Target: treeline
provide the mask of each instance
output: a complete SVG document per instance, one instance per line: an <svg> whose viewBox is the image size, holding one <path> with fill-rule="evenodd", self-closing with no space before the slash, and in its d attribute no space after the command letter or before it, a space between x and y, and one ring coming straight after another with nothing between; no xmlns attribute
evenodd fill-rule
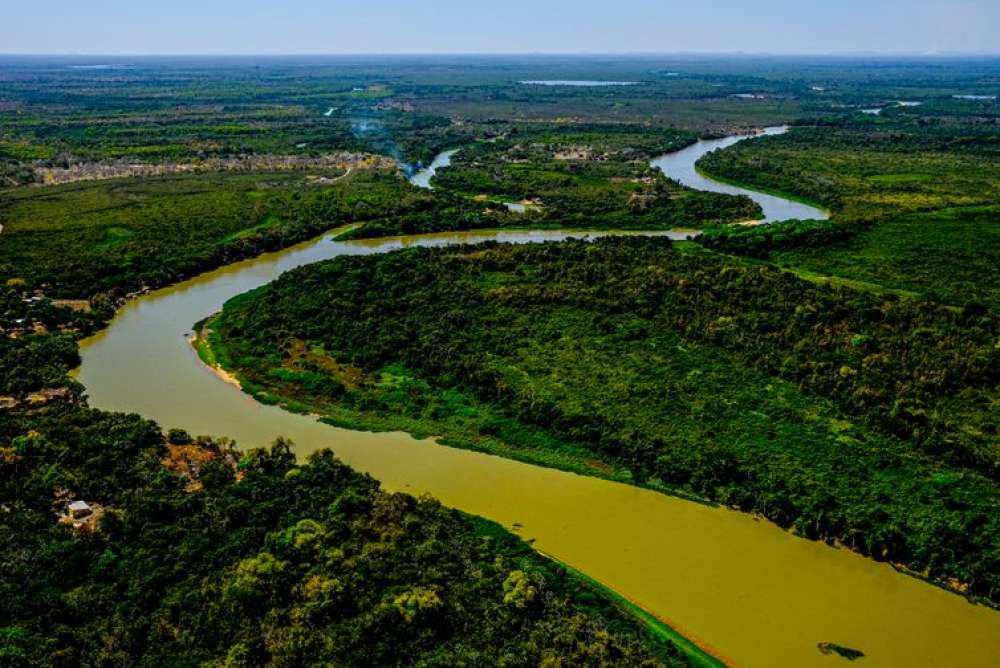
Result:
<svg viewBox="0 0 1000 668"><path fill-rule="evenodd" d="M789 220L760 225L730 226L718 226L705 229L694 240L706 248L725 253L761 259L769 258L773 251L799 249L825 248L831 244L852 238L862 230L860 225L848 225L830 220Z"/></svg>
<svg viewBox="0 0 1000 668"><path fill-rule="evenodd" d="M37 297L16 283L12 285L0 285L0 359L4 363L0 367L0 395L19 402L23 401L28 393L50 388L75 387L68 377L69 371L80 364L76 341L79 337L94 333L114 312L112 305L105 300L98 300L85 312L54 305L50 300Z"/></svg>
<svg viewBox="0 0 1000 668"><path fill-rule="evenodd" d="M167 443L156 424L134 416L107 413L59 403L36 411L0 412L0 559L6 575L0 579L0 655L5 666L126 665L513 665L686 665L675 650L652 639L638 622L499 527L449 511L435 501L380 491L376 481L351 471L326 450L297 465L288 443L279 441L271 449L236 453L226 441L193 440L174 429ZM65 517L67 502L85 500L93 514L76 519Z"/></svg>
<svg viewBox="0 0 1000 668"><path fill-rule="evenodd" d="M1000 327L996 318L971 308L961 311L809 283L772 268L720 257L676 252L664 239L609 239L516 247L494 245L404 252L379 257L343 258L290 272L273 284L228 306L218 326L228 356L251 383L323 406L325 390L296 385L294 370L322 374L329 365L300 365L290 346L323 351L338 364L355 365L371 376L368 384L355 389L335 381L324 402L365 413L391 409L432 417L449 411L415 383L405 391L377 380L384 369L408 369L433 390L451 389L471 397L461 411L497 413L631 469L638 480L670 485L763 514L810 537L841 540L857 551L904 564L935 579L954 578L995 601L1000 593L997 545L1000 456L995 403L1000 395ZM505 421L492 419L479 424L484 436L503 435Z"/></svg>

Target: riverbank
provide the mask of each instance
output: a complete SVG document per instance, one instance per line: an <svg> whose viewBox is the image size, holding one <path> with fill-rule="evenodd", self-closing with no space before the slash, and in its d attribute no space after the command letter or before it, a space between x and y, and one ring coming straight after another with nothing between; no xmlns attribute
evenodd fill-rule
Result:
<svg viewBox="0 0 1000 668"><path fill-rule="evenodd" d="M182 425L196 433L226 433L249 446L278 433L294 438L301 456L317 448L331 447L351 465L384 481L391 490L433 494L446 504L522 529L538 548L606 582L658 616L676 620L739 662L774 664L776 656L793 657L796 665L822 665L816 642L833 642L863 649L872 665L931 656L958 658L973 666L989 644L982 617L962 600L929 587L855 555L800 539L739 513L692 504L651 491L433 444L399 434L347 431L259 403L208 376L194 361L188 342L163 323L194 322L219 309L226 299L266 283L287 269L343 254L378 253L413 245L443 245L495 237L482 233L332 243L330 237L208 274L126 305L112 326L84 347L81 377L94 403L151 416L168 425ZM929 607L962 621L963 634L941 636L925 612ZM563 238L569 234L506 231L494 236L500 241L521 242ZM142 341L144 368L136 368L119 351L133 340ZM801 636L773 635L777 627L799 629ZM741 566L734 570L728 556L738 548ZM808 607L811 601L823 601L822 612ZM978 628L975 642L960 640ZM148 383L148 373L154 373L161 382ZM169 388L189 388L189 393L171 392ZM719 605L730 613L720 619ZM933 639L933 645L910 639Z"/></svg>
<svg viewBox="0 0 1000 668"><path fill-rule="evenodd" d="M702 668L723 668L734 663L719 658L717 651L705 644L688 638L665 621L643 609L633 601L607 586L595 580L584 573L541 552L546 557L552 559L576 577L602 593L606 597L614 601L623 609L647 625L651 633L678 648L695 667Z"/></svg>
<svg viewBox="0 0 1000 668"><path fill-rule="evenodd" d="M480 246L331 262L304 269L226 305L218 328L229 358L239 360L238 372L260 389L252 392L286 404L292 401L340 426L386 418L392 427L487 445L493 438L519 449L624 467L643 485L673 491L678 482L690 492L756 512L809 538L846 541L860 552L889 560L925 551L929 544L908 539L900 546L871 547L886 525L910 527L913 509L899 503L881 507L891 520L860 526L849 519L871 509L865 490L880 483L842 463L849 449L861 462L872 458L856 442L884 451L882 463L902 485L923 486L930 466L941 464L922 455L920 443L888 436L874 424L857 421L831 396L825 397L788 380L823 363L809 355L788 353L784 339L759 330L760 309L781 309L785 299L836 312L856 304L885 309L880 297L834 292L785 278L781 271L713 254L682 254L670 244L621 240L565 243L545 248ZM937 566L941 581L967 571L990 540L981 535L974 549ZM869 332L861 323L843 323L825 316L829 328L858 330L892 350L899 344L892 331ZM742 296L740 303L694 296L712 288L717 272ZM818 491L796 490L801 471L838 469ZM787 373L778 374L758 363L759 358L783 358ZM827 515L816 517L810 510L818 493L827 495ZM641 283L656 312L628 297ZM745 415L747 411L774 416L770 432ZM758 352L747 360L726 341L736 338ZM641 389L656 385L665 396L683 396L680 406ZM766 386L781 399L741 391L744 386ZM437 316L445 310L464 326L456 332ZM340 381L344 360L355 360L349 385ZM724 466L699 458L706 449L731 464ZM679 295L669 287L682 282L691 285L691 295ZM932 513L928 521L940 522L946 511L934 504ZM908 321L919 313L902 306L895 309ZM682 406L705 407L697 421ZM393 333L396 327L414 333L402 340ZM846 355L834 369L857 363ZM600 289L604 285L619 286L613 296ZM685 358L677 360L671 351L684 348ZM312 286L300 296L297 285ZM762 502L777 495L780 504ZM732 315L713 321L718 312Z"/></svg>
<svg viewBox="0 0 1000 668"><path fill-rule="evenodd" d="M276 406L284 410L312 417L332 426L359 431L382 432L405 432L418 439L432 438L440 445L500 456L535 465L634 484L631 474L626 470L609 466L587 457L586 451L555 454L541 450L522 450L498 439L475 438L472 431L456 432L441 422L412 420L399 416L375 416L311 405L293 397L276 394L244 378L226 350L225 344L212 325L220 315L216 314L195 324L189 342L205 368L225 382L251 395L262 404ZM702 668L720 668L726 664L715 657L710 648L687 638L670 625L611 588L551 556L541 554L601 595L645 627L653 637L676 648L695 666ZM504 530L487 520L470 516L474 524L479 526L494 525L499 532ZM661 489L664 493L670 493L703 503L708 503L673 490Z"/></svg>
<svg viewBox="0 0 1000 668"><path fill-rule="evenodd" d="M752 183L743 182L715 174L708 170L700 167L696 163L695 168L698 174L707 179L738 188L745 189L799 203L815 209L824 213L827 218L834 213L824 205L807 197ZM764 222L774 222L768 220Z"/></svg>
<svg viewBox="0 0 1000 668"><path fill-rule="evenodd" d="M718 179L699 168L699 164L704 162L705 157L740 144L752 143L754 139L783 135L789 131L789 126L772 126L750 135L732 136L708 140L702 139L695 144L674 153L664 155L652 160L651 165L688 188L725 194L749 196L761 207L766 222L796 219L805 220L829 218L829 212L799 197L789 197L750 185Z"/></svg>
<svg viewBox="0 0 1000 668"><path fill-rule="evenodd" d="M215 350L220 348L220 344L213 347L210 339L212 331L210 327L212 319L210 318L194 325L194 332L189 338L192 347L204 366L223 381L243 391L243 385L237 375L226 368L220 363L216 356Z"/></svg>
<svg viewBox="0 0 1000 668"><path fill-rule="evenodd" d="M291 412L318 418L321 422L338 428L371 433L406 433L418 440L429 439L444 446L502 457L529 464L636 486L709 506L717 505L706 499L660 484L637 481L628 469L595 459L593 453L567 442L557 440L541 431L510 423L513 430L504 434L506 438L484 436L483 424L501 419L490 413L488 406L464 396L460 401L474 403L481 417L475 424L409 417L403 414L379 414L326 403L314 403L292 394L276 392L274 387L262 385L247 378L243 370L233 362L222 338L211 326L221 314L217 314L195 325L196 334L189 338L201 362L220 378L266 405L272 405ZM427 400L440 399L429 390Z"/></svg>

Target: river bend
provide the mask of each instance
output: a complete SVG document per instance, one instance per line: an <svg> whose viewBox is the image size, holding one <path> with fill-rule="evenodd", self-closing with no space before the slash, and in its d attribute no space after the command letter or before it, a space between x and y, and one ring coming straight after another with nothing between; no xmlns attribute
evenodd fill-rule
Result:
<svg viewBox="0 0 1000 668"><path fill-rule="evenodd" d="M534 541L536 547L618 591L728 662L745 666L832 666L844 660L818 652L817 642L833 642L865 651L864 666L995 666L1000 653L1000 614L853 553L795 537L769 523L738 512L706 506L648 490L449 447L399 433L366 433L330 427L308 417L261 404L204 368L186 339L193 323L219 310L227 299L269 282L292 268L342 255L365 255L414 246L434 246L492 240L517 243L564 239L582 232L486 231L338 242L332 233L283 251L240 262L136 299L123 307L107 328L82 344L78 379L85 385L92 407L139 414L158 421L164 428L179 427L194 433L232 436L243 446L265 445L278 436L293 438L300 456L329 447L348 464L379 479L388 490L433 495L447 505L497 521ZM673 178L684 165L690 173L705 144L657 161Z"/></svg>

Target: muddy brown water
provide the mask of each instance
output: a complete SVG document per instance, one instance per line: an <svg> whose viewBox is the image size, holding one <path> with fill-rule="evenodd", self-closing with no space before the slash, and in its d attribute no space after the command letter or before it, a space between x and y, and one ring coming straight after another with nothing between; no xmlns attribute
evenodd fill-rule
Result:
<svg viewBox="0 0 1000 668"><path fill-rule="evenodd" d="M293 439L300 456L329 447L346 463L379 479L388 490L433 495L447 505L496 521L535 541L534 546L616 590L728 662L744 666L834 666L846 660L818 652L817 643L830 642L863 650L862 666L997 666L1000 655L1000 614L848 551L795 537L769 523L735 511L708 506L640 488L448 447L400 433L367 433L331 427L312 418L261 404L203 367L186 338L193 323L219 310L227 299L269 282L288 269L342 255L367 255L412 246L435 246L491 240L519 243L549 241L582 236L579 231L508 231L453 233L338 243L333 234L272 254L231 265L134 300L121 309L107 329L82 343L79 376L93 406L107 410L139 413L167 427L181 427L193 433L231 436L242 446L266 445L279 435Z"/></svg>

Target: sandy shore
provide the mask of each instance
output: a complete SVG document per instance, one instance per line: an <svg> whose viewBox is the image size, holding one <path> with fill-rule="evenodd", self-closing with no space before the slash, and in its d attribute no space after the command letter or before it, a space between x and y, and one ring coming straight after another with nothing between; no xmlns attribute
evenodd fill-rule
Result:
<svg viewBox="0 0 1000 668"><path fill-rule="evenodd" d="M205 364L198 353L197 346L200 344L209 348L206 329L202 329L201 331L188 337L191 349L201 362L203 367L207 369L212 373L225 382L242 390L242 385L237 377L217 364Z"/></svg>

